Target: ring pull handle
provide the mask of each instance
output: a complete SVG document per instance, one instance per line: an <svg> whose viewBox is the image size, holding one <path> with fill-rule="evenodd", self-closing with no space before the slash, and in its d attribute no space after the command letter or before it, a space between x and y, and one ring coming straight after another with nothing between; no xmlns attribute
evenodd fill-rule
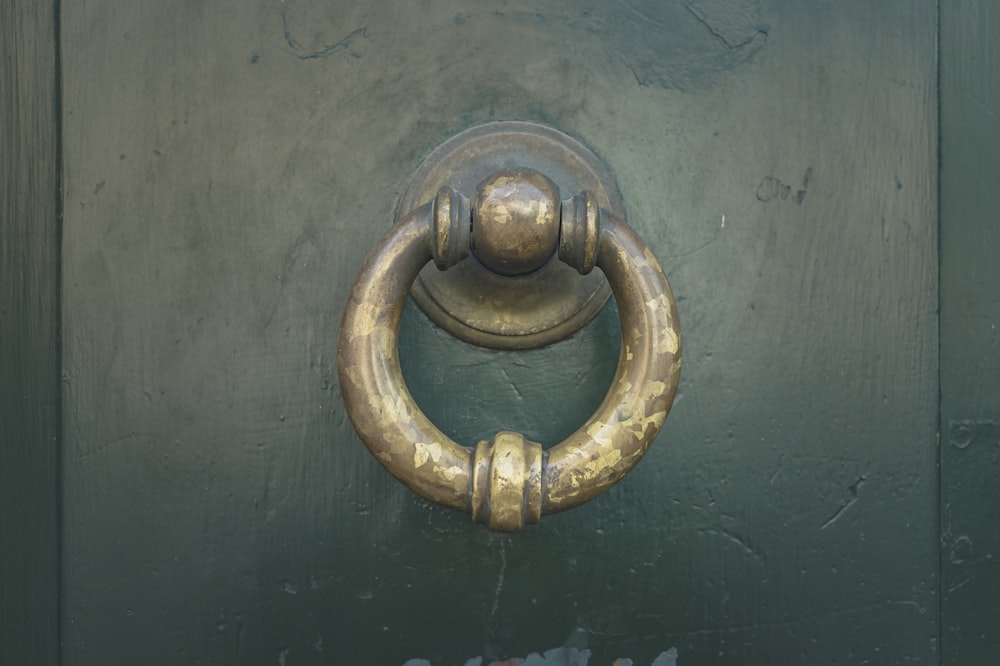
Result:
<svg viewBox="0 0 1000 666"><path fill-rule="evenodd" d="M432 202L415 209L387 232L364 260L343 313L338 350L340 384L347 412L364 445L385 468L414 492L437 503L471 513L474 519L500 531L515 531L543 516L576 507L607 490L632 469L659 433L676 394L681 366L681 341L676 305L662 268L648 247L621 219L600 208L588 191L560 202L558 188L542 174L529 169L500 169L480 183L471 202L453 189L444 186ZM517 433L503 432L471 449L455 443L419 409L403 380L397 352L399 325L409 288L423 266L432 259L442 271L469 258L470 251L485 267L504 276L530 273L557 257L584 275L598 266L608 279L620 311L622 335L618 366L608 393L594 414L573 435L547 450Z"/></svg>

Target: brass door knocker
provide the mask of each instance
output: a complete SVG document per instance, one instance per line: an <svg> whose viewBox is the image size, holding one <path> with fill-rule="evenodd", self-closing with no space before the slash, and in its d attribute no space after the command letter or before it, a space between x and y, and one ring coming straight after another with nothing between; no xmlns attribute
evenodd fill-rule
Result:
<svg viewBox="0 0 1000 666"><path fill-rule="evenodd" d="M477 185L472 201L450 187L442 186L433 200L410 211L382 237L365 260L353 286L343 314L338 349L339 383L350 420L367 448L387 470L417 494L440 504L472 513L473 519L499 531L514 531L539 521L541 516L570 509L604 492L629 472L647 450L663 426L677 389L681 365L681 341L676 305L662 268L645 243L615 214L601 208L594 193L586 191L560 202L558 186L544 174L530 168L497 168ZM548 450L515 432L502 432L472 449L455 443L425 416L404 384L398 357L398 333L405 299L420 271L432 260L441 272L470 261L499 276L531 276L559 260L585 276L600 267L618 304L623 331L618 366L608 393L595 413L571 436Z"/></svg>

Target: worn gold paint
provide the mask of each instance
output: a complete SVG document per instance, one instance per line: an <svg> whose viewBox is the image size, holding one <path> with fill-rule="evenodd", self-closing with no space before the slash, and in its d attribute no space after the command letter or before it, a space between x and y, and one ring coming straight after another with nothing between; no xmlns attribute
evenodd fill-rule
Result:
<svg viewBox="0 0 1000 666"><path fill-rule="evenodd" d="M674 354L678 353L680 342L676 332L668 326L666 329L667 333L663 337L660 345L658 349L660 353Z"/></svg>
<svg viewBox="0 0 1000 666"><path fill-rule="evenodd" d="M493 217L492 221L498 224L505 225L510 221L511 216L506 206L500 204L496 204L490 208L489 212Z"/></svg>
<svg viewBox="0 0 1000 666"><path fill-rule="evenodd" d="M653 380L647 382L644 386L644 393L646 398L651 400L662 395L665 393L667 386L665 382Z"/></svg>
<svg viewBox="0 0 1000 666"><path fill-rule="evenodd" d="M463 472L462 468L455 466L448 467L438 466L434 466L433 470L435 474L439 474L450 481L453 480Z"/></svg>
<svg viewBox="0 0 1000 666"><path fill-rule="evenodd" d="M442 454L441 444L433 443L428 444L423 442L416 442L414 445L414 464L416 468L420 468L430 460L435 463L439 462Z"/></svg>
<svg viewBox="0 0 1000 666"><path fill-rule="evenodd" d="M643 254L647 262L653 269L662 274L663 270L661 265L655 256L647 246L644 250Z"/></svg>
<svg viewBox="0 0 1000 666"><path fill-rule="evenodd" d="M587 429L587 434L590 435L593 440L602 446L613 446L613 440L609 437L603 434L606 424L595 422L590 425Z"/></svg>
<svg viewBox="0 0 1000 666"><path fill-rule="evenodd" d="M352 337L371 335L375 330L377 326L376 314L378 310L374 304L370 303L363 303L358 306L357 316L358 320L351 332Z"/></svg>
<svg viewBox="0 0 1000 666"><path fill-rule="evenodd" d="M552 219L552 207L548 204L544 202L532 202L531 208L536 212L535 224L541 226L546 226L550 224Z"/></svg>

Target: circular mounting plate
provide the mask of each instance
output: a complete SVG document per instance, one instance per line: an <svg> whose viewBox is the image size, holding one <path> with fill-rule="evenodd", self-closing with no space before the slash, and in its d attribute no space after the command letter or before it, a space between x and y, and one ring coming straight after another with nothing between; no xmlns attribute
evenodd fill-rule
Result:
<svg viewBox="0 0 1000 666"><path fill-rule="evenodd" d="M422 270L410 291L415 301L434 322L465 342L498 349L523 349L544 346L569 336L601 311L612 291L600 270L583 276L554 256L547 264L526 276L506 277L489 271L472 256L446 271L440 271L431 263ZM622 199L612 176L596 156L580 142L555 129L530 122L500 121L471 128L448 139L424 160L409 181L398 203L395 217L397 221L412 210L433 200L441 186L448 185L471 198L479 182L499 168L527 167L542 172L557 185L564 200L587 189L595 195L599 205L624 219Z"/></svg>

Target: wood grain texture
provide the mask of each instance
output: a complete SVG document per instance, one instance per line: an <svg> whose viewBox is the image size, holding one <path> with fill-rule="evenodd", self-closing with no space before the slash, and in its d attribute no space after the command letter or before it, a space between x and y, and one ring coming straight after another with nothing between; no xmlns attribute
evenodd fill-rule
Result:
<svg viewBox="0 0 1000 666"><path fill-rule="evenodd" d="M521 655L562 645L592 651L595 665L624 655L643 665L676 645L681 664L935 663L937 659L937 266L936 3L931 0L704 2L527 2L331 3L303 0L212 3L96 0L64 7L66 212L64 246L65 461L66 663L402 663L417 656L438 664ZM454 132L495 118L544 121L586 142L618 177L631 224L658 254L677 297L686 354L680 393L662 435L633 473L599 500L511 538L488 534L462 515L419 502L372 461L345 420L335 379L335 343L341 308L361 259L390 222L397 194L424 155ZM508 427L541 442L556 442L586 418L607 389L619 339L613 310L567 341L525 354L478 350L448 338L410 307L404 315L400 344L406 378L422 407L449 436L466 443ZM669 60L672 29L707 58Z"/></svg>
<svg viewBox="0 0 1000 666"><path fill-rule="evenodd" d="M59 226L58 93L56 27L53 3L0 0L0 664L34 664L52 666L58 663L58 554L59 310Z"/></svg>
<svg viewBox="0 0 1000 666"><path fill-rule="evenodd" d="M1000 475L1000 263L996 258L1000 240L1000 191L996 186L1000 171L1000 48L996 39L1000 26L1000 6L987 0L941 3L941 207L940 211L941 293L941 558L942 662L947 665L999 663L1000 635L997 631L1000 608L1000 493L996 482Z"/></svg>

